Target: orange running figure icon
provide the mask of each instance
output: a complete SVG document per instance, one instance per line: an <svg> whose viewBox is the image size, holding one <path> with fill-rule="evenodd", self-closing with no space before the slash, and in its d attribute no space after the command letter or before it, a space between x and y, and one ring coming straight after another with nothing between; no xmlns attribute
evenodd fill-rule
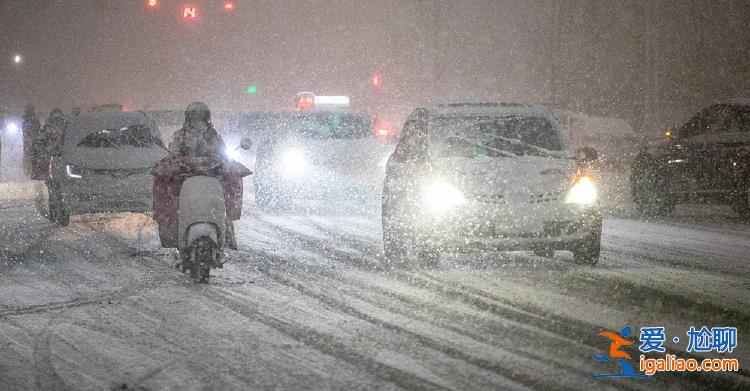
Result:
<svg viewBox="0 0 750 391"><path fill-rule="evenodd" d="M623 338L620 335L607 331L599 333L599 335L609 338L611 341L609 351L609 358L619 357L627 359L631 359L631 356L627 353L619 350L621 346L627 346L633 344L634 342L627 340Z"/></svg>

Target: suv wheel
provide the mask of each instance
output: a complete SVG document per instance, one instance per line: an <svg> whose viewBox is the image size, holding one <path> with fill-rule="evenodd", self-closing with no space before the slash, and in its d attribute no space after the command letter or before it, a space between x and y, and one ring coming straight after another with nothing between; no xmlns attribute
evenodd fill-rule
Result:
<svg viewBox="0 0 750 391"><path fill-rule="evenodd" d="M55 182L48 182L49 206L49 217L52 222L59 226L68 226L70 219L70 213L64 206L61 186Z"/></svg>
<svg viewBox="0 0 750 391"><path fill-rule="evenodd" d="M579 241L573 246L572 250L575 262L580 264L593 266L597 264L600 256L601 240L601 222L600 220L596 227L590 234L588 237Z"/></svg>

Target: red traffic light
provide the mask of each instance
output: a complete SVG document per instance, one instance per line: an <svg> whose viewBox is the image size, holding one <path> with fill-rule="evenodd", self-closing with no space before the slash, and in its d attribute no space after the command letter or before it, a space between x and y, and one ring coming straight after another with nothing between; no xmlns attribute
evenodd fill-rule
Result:
<svg viewBox="0 0 750 391"><path fill-rule="evenodd" d="M235 5L234 2L228 1L226 2L224 2L223 7L224 11L232 11L235 9Z"/></svg>
<svg viewBox="0 0 750 391"><path fill-rule="evenodd" d="M186 20L192 20L197 19L199 14L197 6L193 5L183 5L182 10L182 18Z"/></svg>

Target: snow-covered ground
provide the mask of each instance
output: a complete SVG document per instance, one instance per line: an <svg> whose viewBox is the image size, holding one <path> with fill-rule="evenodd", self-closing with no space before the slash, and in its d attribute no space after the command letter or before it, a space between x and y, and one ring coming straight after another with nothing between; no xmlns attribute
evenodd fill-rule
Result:
<svg viewBox="0 0 750 391"><path fill-rule="evenodd" d="M3 261L0 265L0 390L45 389L102 390L124 386L128 389L424 389L675 389L748 388L750 317L748 285L750 252L750 228L723 209L678 208L677 216L653 222L631 219L605 219L602 261L594 268L575 265L570 254L559 251L552 260L523 253L503 253L444 257L436 269L388 271L382 268L378 204L356 205L301 203L293 211L261 214L251 207L237 226L240 250L229 252L226 268L213 271L210 285L194 285L174 268L175 254L159 247L154 225L148 216L133 214L79 216L66 228L54 228L39 216L33 197L1 200ZM670 336L700 325L739 327L739 345L731 356L742 360L740 374L657 374L654 380L585 380L588 375L617 371L616 364L595 361L591 355L606 353L609 341L596 334L605 330L618 331L624 326L665 326ZM670 352L686 356L683 344L666 343Z"/></svg>

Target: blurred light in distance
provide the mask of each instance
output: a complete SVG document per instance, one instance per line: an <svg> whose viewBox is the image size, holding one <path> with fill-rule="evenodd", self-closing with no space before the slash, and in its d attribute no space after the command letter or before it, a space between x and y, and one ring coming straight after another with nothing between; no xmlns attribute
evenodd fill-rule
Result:
<svg viewBox="0 0 750 391"><path fill-rule="evenodd" d="M20 54L15 54L13 58L14 63L16 63L17 64L22 62L22 58Z"/></svg>
<svg viewBox="0 0 750 391"><path fill-rule="evenodd" d="M246 91L247 93L252 95L257 93L257 86L253 85L251 85L247 87Z"/></svg>
<svg viewBox="0 0 750 391"><path fill-rule="evenodd" d="M233 2L227 1L228 2L224 2L223 7L224 10L227 11L233 11L235 8L235 6Z"/></svg>
<svg viewBox="0 0 750 391"><path fill-rule="evenodd" d="M571 188L566 196L565 201L566 203L570 203L582 205L591 205L597 200L597 190L590 178L586 176L581 176Z"/></svg>
<svg viewBox="0 0 750 391"><path fill-rule="evenodd" d="M393 125L386 121L380 120L376 120L373 128L374 136L377 140L385 142L389 141L396 137L397 133Z"/></svg>
<svg viewBox="0 0 750 391"><path fill-rule="evenodd" d="M9 134L15 134L20 130L15 122L11 122L7 124L6 129Z"/></svg>
<svg viewBox="0 0 750 391"><path fill-rule="evenodd" d="M291 148L283 151L279 156L279 167L281 170L281 174L286 177L297 177L307 171L307 165L308 165L306 157L301 151L295 148Z"/></svg>
<svg viewBox="0 0 750 391"><path fill-rule="evenodd" d="M182 15L183 19L190 20L196 19L198 16L198 8L194 5L183 5L182 10Z"/></svg>
<svg viewBox="0 0 750 391"><path fill-rule="evenodd" d="M312 97L313 101L313 105L316 109L321 110L342 110L350 108L350 100L348 96L320 96L316 95Z"/></svg>
<svg viewBox="0 0 750 391"><path fill-rule="evenodd" d="M147 2L147 6L152 9L157 7L158 5L158 0L148 0Z"/></svg>
<svg viewBox="0 0 750 391"><path fill-rule="evenodd" d="M315 96L312 92L299 92L296 97L295 105L297 110L310 109L314 106L314 102Z"/></svg>
<svg viewBox="0 0 750 391"><path fill-rule="evenodd" d="M225 156L231 160L238 160L240 154L236 147L226 147L225 152Z"/></svg>
<svg viewBox="0 0 750 391"><path fill-rule="evenodd" d="M377 72L372 75L371 80L372 86L376 88L380 88L382 86L382 82L383 82L381 74Z"/></svg>

